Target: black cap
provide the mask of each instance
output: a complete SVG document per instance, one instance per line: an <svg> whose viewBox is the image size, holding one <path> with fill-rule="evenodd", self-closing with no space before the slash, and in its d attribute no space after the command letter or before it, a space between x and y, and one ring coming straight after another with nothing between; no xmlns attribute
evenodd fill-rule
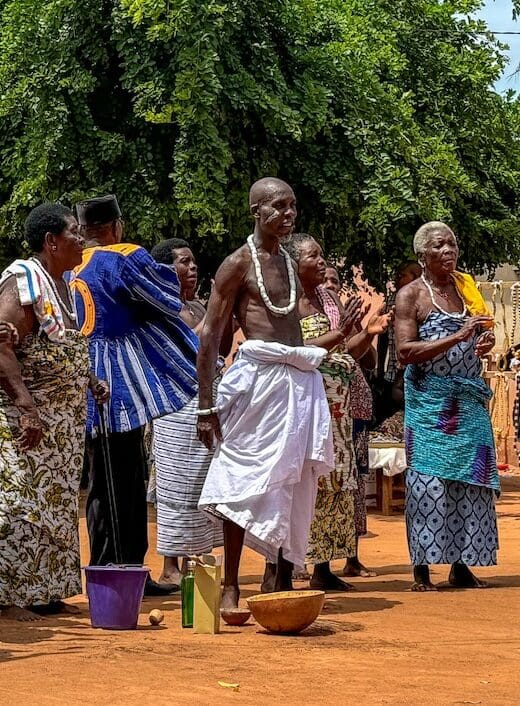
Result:
<svg viewBox="0 0 520 706"><path fill-rule="evenodd" d="M79 225L86 226L101 225L109 223L121 218L122 215L115 195L108 195L89 199L77 203L75 207Z"/></svg>

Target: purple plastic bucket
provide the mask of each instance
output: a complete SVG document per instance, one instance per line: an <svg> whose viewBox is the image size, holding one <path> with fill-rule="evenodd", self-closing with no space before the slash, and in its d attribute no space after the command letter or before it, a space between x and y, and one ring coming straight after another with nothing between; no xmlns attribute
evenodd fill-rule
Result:
<svg viewBox="0 0 520 706"><path fill-rule="evenodd" d="M133 566L119 565L115 566L90 566L84 567L86 578L86 589L89 602L89 608L92 627L116 630L123 630L136 629L142 599L146 580L149 572L148 568Z"/></svg>

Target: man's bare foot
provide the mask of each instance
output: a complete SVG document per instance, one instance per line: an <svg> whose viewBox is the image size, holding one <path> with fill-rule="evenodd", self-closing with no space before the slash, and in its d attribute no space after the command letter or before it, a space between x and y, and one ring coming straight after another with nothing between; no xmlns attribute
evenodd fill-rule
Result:
<svg viewBox="0 0 520 706"><path fill-rule="evenodd" d="M35 622L43 620L39 615L27 609L22 608L15 606L11 606L9 607L1 608L0 613L0 618L10 620L15 620L21 622Z"/></svg>
<svg viewBox="0 0 520 706"><path fill-rule="evenodd" d="M311 578L311 576L307 570L308 569L302 569L300 570L293 570L292 577L293 581L309 581Z"/></svg>
<svg viewBox="0 0 520 706"><path fill-rule="evenodd" d="M261 593L273 593L276 589L277 563L267 562L266 563L263 580L261 586Z"/></svg>
<svg viewBox="0 0 520 706"><path fill-rule="evenodd" d="M239 604L240 592L238 586L224 586L222 590L221 605L221 611L228 611L232 610L237 609Z"/></svg>
<svg viewBox="0 0 520 706"><path fill-rule="evenodd" d="M472 573L467 565L460 563L454 563L451 568L448 581L451 586L455 588L489 588L491 584L478 578Z"/></svg>
<svg viewBox="0 0 520 706"><path fill-rule="evenodd" d="M282 549L279 549L278 560L276 567L276 577L274 591L292 591L293 589L292 578L294 569L294 565L283 557Z"/></svg>
<svg viewBox="0 0 520 706"><path fill-rule="evenodd" d="M343 576L354 577L356 576L366 578L372 577L376 577L377 573L369 569L362 564L356 555L356 557L347 558L347 560L343 570Z"/></svg>
<svg viewBox="0 0 520 706"><path fill-rule="evenodd" d="M412 592L426 592L437 591L436 586L431 582L429 568L427 565L416 565L413 570L414 576L414 582L411 588Z"/></svg>
<svg viewBox="0 0 520 706"><path fill-rule="evenodd" d="M74 605L68 604L63 601L59 600L57 601L53 601L47 604L31 606L31 611L41 616L50 615L62 614L77 615L81 613L80 608Z"/></svg>
<svg viewBox="0 0 520 706"><path fill-rule="evenodd" d="M284 559L280 550L277 563L267 562L261 587L261 593L269 593L283 591L289 591L293 590L292 580L294 567L292 563Z"/></svg>

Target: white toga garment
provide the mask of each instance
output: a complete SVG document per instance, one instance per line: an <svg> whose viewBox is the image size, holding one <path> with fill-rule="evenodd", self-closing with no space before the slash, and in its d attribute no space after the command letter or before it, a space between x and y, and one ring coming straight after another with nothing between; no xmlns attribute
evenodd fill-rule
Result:
<svg viewBox="0 0 520 706"><path fill-rule="evenodd" d="M321 374L317 369L328 352L324 349L312 346L292 347L277 343L250 340L243 343L234 362L224 375L219 385L216 400L223 437L212 460L199 501L199 508L215 512L246 529L246 544L274 562L281 547L285 558L300 567L304 564L316 497L318 477L330 472L335 467L330 415Z"/></svg>

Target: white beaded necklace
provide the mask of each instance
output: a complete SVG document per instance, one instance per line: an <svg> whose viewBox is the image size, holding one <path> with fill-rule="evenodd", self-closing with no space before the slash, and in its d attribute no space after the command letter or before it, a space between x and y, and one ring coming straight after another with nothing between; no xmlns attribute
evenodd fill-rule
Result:
<svg viewBox="0 0 520 706"><path fill-rule="evenodd" d="M255 269L256 279L262 299L268 310L277 316L284 316L290 313L294 310L296 303L296 295L297 291L296 280L293 266L289 255L285 249L280 246L280 252L284 255L290 286L290 291L289 304L284 307L278 307L273 304L269 298L264 284L260 262L258 257L258 253L254 241L254 234L251 234L247 239Z"/></svg>
<svg viewBox="0 0 520 706"><path fill-rule="evenodd" d="M67 284L68 306L64 302L60 295L56 284L41 262L35 256L29 259L31 259L38 267L42 275L52 290L61 309L71 321L75 321L77 317L74 308L73 299ZM71 306L71 310L67 307Z"/></svg>
<svg viewBox="0 0 520 706"><path fill-rule="evenodd" d="M433 306L439 310L442 313L452 318L465 317L467 314L467 309L466 304L464 300L455 286L456 292L463 306L463 312L447 312L435 302L434 294L433 289L431 285L427 280L424 274L422 274L421 278L423 282L428 289Z"/></svg>

